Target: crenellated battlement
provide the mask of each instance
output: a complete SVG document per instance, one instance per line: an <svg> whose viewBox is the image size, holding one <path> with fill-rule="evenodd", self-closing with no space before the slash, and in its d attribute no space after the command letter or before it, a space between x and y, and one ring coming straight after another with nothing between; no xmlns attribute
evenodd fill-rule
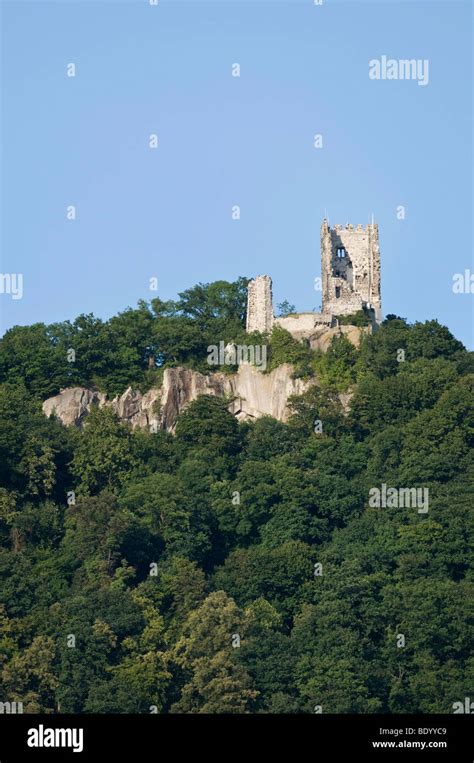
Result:
<svg viewBox="0 0 474 763"><path fill-rule="evenodd" d="M336 232L344 231L367 232L371 231L378 230L378 225L375 223L369 223L364 226L359 223L354 227L354 225L350 223L345 224L347 225L336 224L331 228L327 223L327 229L332 230Z"/></svg>

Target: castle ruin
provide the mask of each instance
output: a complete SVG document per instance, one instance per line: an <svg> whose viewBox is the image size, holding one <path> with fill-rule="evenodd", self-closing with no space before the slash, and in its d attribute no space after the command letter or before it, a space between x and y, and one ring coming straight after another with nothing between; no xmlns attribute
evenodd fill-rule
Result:
<svg viewBox="0 0 474 763"><path fill-rule="evenodd" d="M249 333L256 331L267 333L271 331L274 323L272 292L272 281L270 276L267 275L257 276L257 277L248 283L247 308L246 331Z"/></svg>
<svg viewBox="0 0 474 763"><path fill-rule="evenodd" d="M258 331L262 333L269 333L274 325L280 325L299 339L310 338L316 330L333 328L338 325L337 317L349 315L364 310L370 314L374 325L381 322L381 282L379 241L377 224L373 223L363 226L359 224L354 228L352 224L330 226L325 218L321 227L321 261L322 307L321 313L312 312L295 314L276 318L273 313L272 294L272 281L269 275L258 276L248 284L247 319L246 328L247 332Z"/></svg>
<svg viewBox="0 0 474 763"><path fill-rule="evenodd" d="M377 225L373 223L365 226L358 224L355 229L351 224L344 226L336 225L332 229L325 218L321 227L322 304L323 312L336 316L351 314L364 309L372 311L376 321L380 323L381 311L380 272L380 255Z"/></svg>

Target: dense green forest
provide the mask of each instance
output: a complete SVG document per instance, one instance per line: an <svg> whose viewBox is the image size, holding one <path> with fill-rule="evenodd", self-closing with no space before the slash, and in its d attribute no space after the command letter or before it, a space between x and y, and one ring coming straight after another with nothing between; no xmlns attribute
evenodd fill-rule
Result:
<svg viewBox="0 0 474 763"><path fill-rule="evenodd" d="M118 713L423 713L448 712L474 690L470 621L474 597L470 553L472 549L473 467L472 355L436 320L412 324L390 315L378 330L364 336L358 350L343 337L334 340L326 354L315 353L279 328L269 337L253 337L269 344L269 368L291 361L297 375L315 379L315 385L292 402L292 416L286 424L267 417L240 425L227 409L227 401L202 395L179 418L175 434L130 430L107 409L94 409L81 431L42 416L41 402L64 386L83 385L119 395L129 384L143 390L160 382L163 367L183 365L207 372L206 347L221 340L250 341L244 333L246 278L233 283L199 284L171 303L155 299L104 321L85 314L73 322L12 328L0 341L0 702L22 702L25 712ZM429 488L429 510L370 507L369 490L380 485ZM349 413L343 410L339 393L353 392Z"/></svg>

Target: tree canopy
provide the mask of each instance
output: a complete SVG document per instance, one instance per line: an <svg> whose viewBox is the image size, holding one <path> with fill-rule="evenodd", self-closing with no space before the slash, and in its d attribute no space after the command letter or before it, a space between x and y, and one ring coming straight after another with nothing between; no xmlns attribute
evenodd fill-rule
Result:
<svg viewBox="0 0 474 763"><path fill-rule="evenodd" d="M104 321L86 314L71 322L12 328L0 341L0 676L3 701L22 701L26 712L117 713L313 713L318 706L326 713L447 713L472 690L473 662L470 653L473 577L470 563L473 521L473 356L436 320L414 323L389 315L377 331L364 333L357 349L343 335L333 340L326 353L315 352L280 328L258 340L269 343L269 369L289 361L295 374L314 381L306 392L291 400L291 415L287 423L268 417L241 423L229 412L229 401L201 395L179 416L175 435L129 429L108 408L93 409L81 429L69 428L41 413L41 401L66 386L85 385L116 395L129 385L143 389L159 382L163 366L184 365L207 373L207 345L244 340L246 278L232 283L199 284L168 303L157 298ZM368 497L371 490L428 490L428 512L403 503L372 505ZM362 327L367 323L362 314L353 320Z"/></svg>

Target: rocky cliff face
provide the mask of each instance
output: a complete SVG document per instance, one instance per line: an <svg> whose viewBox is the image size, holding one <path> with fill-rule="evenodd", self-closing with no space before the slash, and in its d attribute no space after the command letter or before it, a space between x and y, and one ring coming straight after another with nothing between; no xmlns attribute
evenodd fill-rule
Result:
<svg viewBox="0 0 474 763"><path fill-rule="evenodd" d="M255 418L268 414L281 421L285 421L289 416L288 399L291 395L303 393L311 384L298 379L292 379L293 368L287 364L280 366L268 374L264 374L251 365L242 364L236 374L213 373L207 376L187 368L165 368L162 387L154 388L143 394L130 387L120 396L109 401L105 394L78 387L61 390L59 394L43 402L43 411L46 416L56 414L63 424L81 426L93 406L109 406L116 412L119 418L134 427L174 431L178 414L192 401L202 394L214 395L231 399L229 410L240 420Z"/></svg>
<svg viewBox="0 0 474 763"><path fill-rule="evenodd" d="M42 408L44 414L48 417L55 413L65 426L73 425L81 426L91 407L95 405L100 407L106 403L107 397L105 394L92 391L88 389L80 387L72 387L61 390L58 395L48 399L44 402Z"/></svg>

